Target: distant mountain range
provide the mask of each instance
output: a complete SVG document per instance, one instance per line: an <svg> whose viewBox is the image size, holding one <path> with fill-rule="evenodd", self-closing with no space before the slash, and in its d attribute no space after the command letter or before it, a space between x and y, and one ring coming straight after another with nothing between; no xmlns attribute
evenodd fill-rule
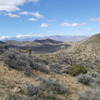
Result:
<svg viewBox="0 0 100 100"><path fill-rule="evenodd" d="M47 38L59 41L64 41L75 42L83 40L89 37L87 36L74 36L60 35L53 35L49 36L28 36L16 37L18 36L12 37L1 39L0 40L6 41L9 40L24 41L32 41L36 40L49 39Z"/></svg>
<svg viewBox="0 0 100 100"><path fill-rule="evenodd" d="M59 36L60 35L56 36L58 35L54 36L51 36L50 38L55 40L62 41L77 42L88 38L88 36L65 36L67 35L63 36L65 35Z"/></svg>

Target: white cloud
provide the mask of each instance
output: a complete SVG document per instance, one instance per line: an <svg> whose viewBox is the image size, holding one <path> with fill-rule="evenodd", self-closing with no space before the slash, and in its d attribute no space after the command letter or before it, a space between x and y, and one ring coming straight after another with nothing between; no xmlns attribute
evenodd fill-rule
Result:
<svg viewBox="0 0 100 100"><path fill-rule="evenodd" d="M44 23L43 23L39 26L42 27L46 27L44 28L49 27L49 24L45 23Z"/></svg>
<svg viewBox="0 0 100 100"><path fill-rule="evenodd" d="M29 33L31 34L17 34L14 36L0 36L0 40L3 40L1 41L6 40L13 40L16 39L14 40L21 39L34 38L32 39L39 37L37 38L42 37L44 37L43 33L31 33L33 34ZM48 36L48 34L46 35L44 36ZM50 35L51 34L49 34L49 35Z"/></svg>
<svg viewBox="0 0 100 100"><path fill-rule="evenodd" d="M33 18L29 18L28 21L34 22L38 20L39 19Z"/></svg>
<svg viewBox="0 0 100 100"><path fill-rule="evenodd" d="M91 21L96 22L100 22L100 18L94 18L90 19Z"/></svg>
<svg viewBox="0 0 100 100"><path fill-rule="evenodd" d="M17 39L22 39L29 38L34 36L34 34L18 34L15 36L0 36L0 40L4 40Z"/></svg>
<svg viewBox="0 0 100 100"><path fill-rule="evenodd" d="M19 18L20 16L16 14L10 13L8 13L6 14L5 15L12 18Z"/></svg>
<svg viewBox="0 0 100 100"><path fill-rule="evenodd" d="M17 34L15 37L18 39L23 39L27 37L28 39L28 37L32 37L34 35L32 34Z"/></svg>
<svg viewBox="0 0 100 100"><path fill-rule="evenodd" d="M65 27L72 27L83 26L87 24L85 23L72 23L64 22L60 24L62 25L60 26Z"/></svg>
<svg viewBox="0 0 100 100"><path fill-rule="evenodd" d="M43 15L38 12L33 12L23 11L18 14L23 15L30 15L35 17L39 19L44 18L44 15Z"/></svg>
<svg viewBox="0 0 100 100"><path fill-rule="evenodd" d="M19 34L21 33L17 34L16 36L12 37L13 38L20 39L31 38L34 37L32 38L39 37L44 37L43 33L36 33L24 34ZM45 36L49 36L47 35L49 34L45 35Z"/></svg>
<svg viewBox="0 0 100 100"><path fill-rule="evenodd" d="M9 38L11 37L9 36L0 36L0 40L10 39Z"/></svg>
<svg viewBox="0 0 100 100"><path fill-rule="evenodd" d="M29 15L29 12L25 11L23 11L18 14L22 15Z"/></svg>
<svg viewBox="0 0 100 100"><path fill-rule="evenodd" d="M19 6L20 6L28 2L35 2L33 3L38 2L40 1L38 0L0 0L0 11L9 11L7 12L12 11L20 10Z"/></svg>
<svg viewBox="0 0 100 100"><path fill-rule="evenodd" d="M35 16L37 18L44 18L44 16L38 12L32 12L34 13L30 13L30 15Z"/></svg>

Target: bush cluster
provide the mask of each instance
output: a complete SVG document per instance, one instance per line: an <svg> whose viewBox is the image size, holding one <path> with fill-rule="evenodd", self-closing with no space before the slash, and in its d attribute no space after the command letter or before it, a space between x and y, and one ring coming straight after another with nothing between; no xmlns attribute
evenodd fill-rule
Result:
<svg viewBox="0 0 100 100"><path fill-rule="evenodd" d="M80 65L75 65L73 66L68 68L68 74L73 75L71 76L76 76L83 73L83 74L88 72L87 71L87 70L84 66Z"/></svg>
<svg viewBox="0 0 100 100"><path fill-rule="evenodd" d="M65 65L57 63L54 63L50 64L50 71L53 72L60 74L67 73L68 72L68 68L72 66L68 65Z"/></svg>
<svg viewBox="0 0 100 100"><path fill-rule="evenodd" d="M8 49L10 50L6 51L4 55L5 55L4 60L5 63L10 67L18 70L22 70L27 67L31 67L30 66L31 59L26 55L19 52L15 49Z"/></svg>
<svg viewBox="0 0 100 100"><path fill-rule="evenodd" d="M80 97L80 99L78 100L100 100L100 89L94 89L90 90L79 93Z"/></svg>
<svg viewBox="0 0 100 100"><path fill-rule="evenodd" d="M86 85L90 85L93 81L93 77L92 77L88 74L82 74L78 76L78 80L81 84L82 83Z"/></svg>
<svg viewBox="0 0 100 100"><path fill-rule="evenodd" d="M87 72L89 73L79 75L77 78L79 82L83 83L83 84L91 86L93 88L99 88L100 90L100 75L92 72Z"/></svg>
<svg viewBox="0 0 100 100"><path fill-rule="evenodd" d="M60 81L54 80L48 80L42 79L41 82L41 86L49 91L51 91L55 94L64 94L69 92L69 89L66 87L65 87L58 82Z"/></svg>
<svg viewBox="0 0 100 100"><path fill-rule="evenodd" d="M22 86L24 87L22 88L23 94L25 94L27 96L31 97L32 100L63 100L61 99L56 95L60 94L58 95L67 94L69 93L69 89L67 88L66 88L57 81L55 80L49 80L41 78L39 78L40 82L40 85L36 86L33 85L28 83Z"/></svg>
<svg viewBox="0 0 100 100"><path fill-rule="evenodd" d="M33 85L28 83L29 84L25 84L23 87L23 91L25 95L31 96L35 96L40 95L41 91L40 87L37 86L37 87Z"/></svg>
<svg viewBox="0 0 100 100"><path fill-rule="evenodd" d="M31 100L27 97L18 95L13 94L9 94L11 95L7 96L5 100ZM34 99L33 98L33 100L34 100Z"/></svg>
<svg viewBox="0 0 100 100"><path fill-rule="evenodd" d="M50 67L44 64L45 63L37 62L33 60L34 62L32 68L33 69L43 72L48 73L50 72L49 68Z"/></svg>
<svg viewBox="0 0 100 100"><path fill-rule="evenodd" d="M46 67L46 64L40 61L40 63L38 59L38 61L36 60L34 60L36 59L31 56L30 55L19 52L17 49L10 49L4 53L4 62L10 67L18 70L25 71L23 72L27 75L31 75L30 74L32 71L32 69L47 73L49 72L49 69L47 65Z"/></svg>

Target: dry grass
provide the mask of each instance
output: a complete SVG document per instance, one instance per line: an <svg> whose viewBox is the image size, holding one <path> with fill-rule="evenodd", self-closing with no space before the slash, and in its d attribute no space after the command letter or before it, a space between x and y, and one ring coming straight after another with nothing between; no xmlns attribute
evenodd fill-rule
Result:
<svg viewBox="0 0 100 100"><path fill-rule="evenodd" d="M39 72L33 71L35 72L33 72L35 76L33 77L27 77L21 72L19 72L15 70L9 68L5 66L4 65L2 61L0 61L0 100L5 100L4 98L6 97L9 92L10 91L14 91L19 88L20 90L20 88L24 83L28 82L36 86L37 85L40 83L37 81L36 82L37 77L40 77L48 79L56 79L60 81L62 85L63 84L65 87L69 87L69 88L71 92L71 93L68 98L70 98L67 100L77 100L79 99L78 92L79 91L87 90L89 88L77 82L77 79L71 76L67 75L60 75L52 73L50 74L46 74ZM65 98L64 96L60 96L61 98Z"/></svg>

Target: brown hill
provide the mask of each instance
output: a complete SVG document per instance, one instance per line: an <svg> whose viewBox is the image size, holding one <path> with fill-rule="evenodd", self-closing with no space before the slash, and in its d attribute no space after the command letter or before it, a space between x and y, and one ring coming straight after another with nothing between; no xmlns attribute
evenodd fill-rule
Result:
<svg viewBox="0 0 100 100"><path fill-rule="evenodd" d="M74 50L78 52L79 50L79 53L89 55L90 54L91 55L100 56L100 34L97 34L93 36L84 41L83 41L77 45L75 45L74 49L76 49Z"/></svg>
<svg viewBox="0 0 100 100"><path fill-rule="evenodd" d="M50 43L56 44L55 43L57 44L62 43L64 42L58 41L51 39L47 38L49 39L40 40L36 40L33 42L42 43L47 43L45 44Z"/></svg>
<svg viewBox="0 0 100 100"><path fill-rule="evenodd" d="M100 34L96 34L98 35L95 35L85 40L80 42L65 50L62 50L56 53L57 58L59 62L68 64L72 65L79 64L83 65L90 69L98 71L100 70Z"/></svg>

